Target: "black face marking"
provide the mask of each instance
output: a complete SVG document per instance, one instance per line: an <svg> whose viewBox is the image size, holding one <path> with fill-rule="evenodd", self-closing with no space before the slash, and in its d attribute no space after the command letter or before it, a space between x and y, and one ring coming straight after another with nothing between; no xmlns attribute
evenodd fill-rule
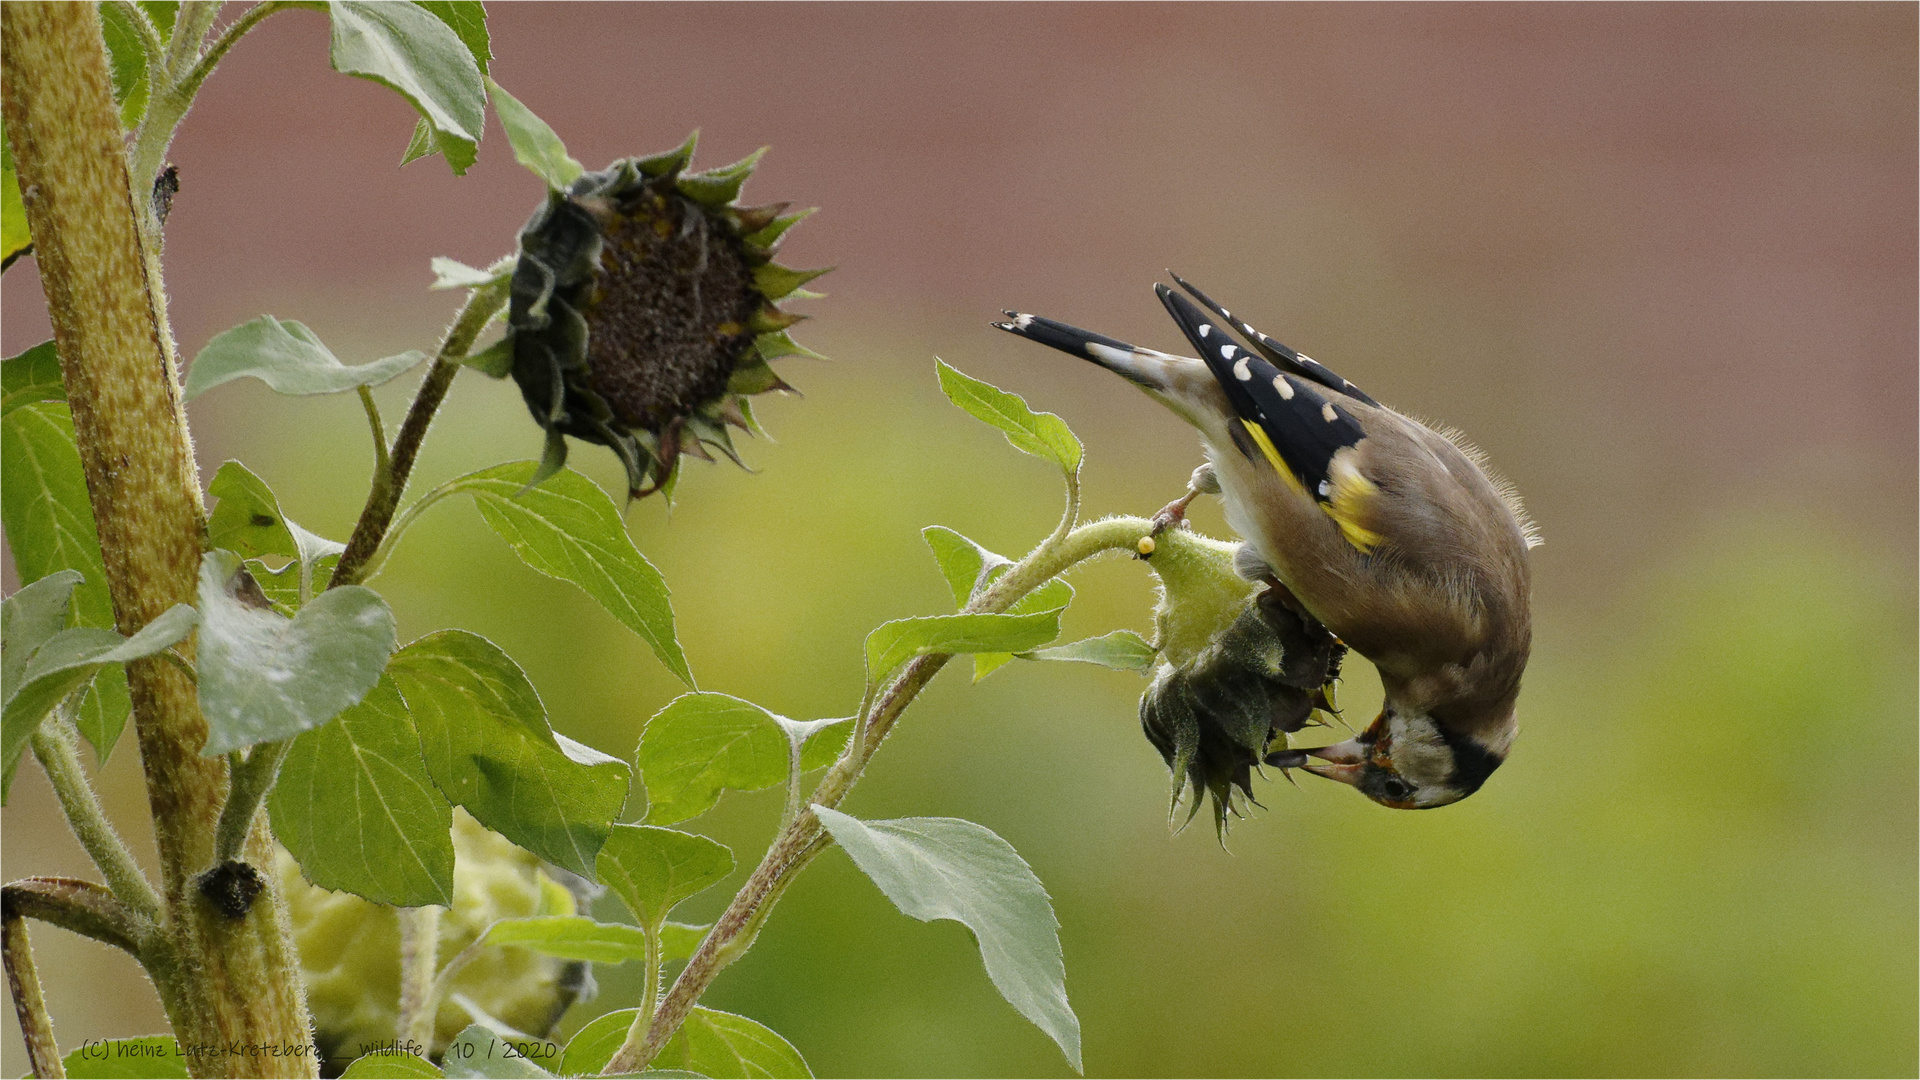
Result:
<svg viewBox="0 0 1920 1080"><path fill-rule="evenodd" d="M1268 360L1281 368L1376 407L1377 402L1355 385L1318 363L1255 329L1244 321L1235 318L1223 307L1178 275L1173 275L1175 281L1216 316L1234 327Z"/></svg>
<svg viewBox="0 0 1920 1080"><path fill-rule="evenodd" d="M1452 733L1444 723L1434 725L1453 754L1455 767L1449 783L1462 792L1463 797L1477 791L1487 779L1504 762L1504 757L1493 753L1468 736Z"/></svg>

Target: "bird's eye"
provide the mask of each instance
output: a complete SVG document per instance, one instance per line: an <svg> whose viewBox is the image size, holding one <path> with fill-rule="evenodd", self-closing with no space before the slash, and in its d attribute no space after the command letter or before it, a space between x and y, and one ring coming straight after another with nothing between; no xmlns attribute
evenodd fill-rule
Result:
<svg viewBox="0 0 1920 1080"><path fill-rule="evenodd" d="M1397 801L1404 800L1412 795L1415 789L1412 784L1396 776L1390 776L1382 783L1382 791L1386 798Z"/></svg>

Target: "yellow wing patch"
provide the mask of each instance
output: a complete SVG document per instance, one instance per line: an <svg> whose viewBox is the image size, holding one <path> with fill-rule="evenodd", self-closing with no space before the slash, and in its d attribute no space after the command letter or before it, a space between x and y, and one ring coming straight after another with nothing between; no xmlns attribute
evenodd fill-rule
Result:
<svg viewBox="0 0 1920 1080"><path fill-rule="evenodd" d="M1335 454L1329 465L1328 477L1331 485L1330 497L1320 506L1339 528L1347 541L1362 554L1370 554L1373 548L1383 541L1383 537L1361 523L1369 514L1373 499L1379 496L1379 488L1362 474L1352 460L1355 455L1350 448Z"/></svg>
<svg viewBox="0 0 1920 1080"><path fill-rule="evenodd" d="M1257 423L1242 419L1242 423L1272 467L1297 494L1306 495L1305 491L1298 478L1280 455L1265 432Z"/></svg>

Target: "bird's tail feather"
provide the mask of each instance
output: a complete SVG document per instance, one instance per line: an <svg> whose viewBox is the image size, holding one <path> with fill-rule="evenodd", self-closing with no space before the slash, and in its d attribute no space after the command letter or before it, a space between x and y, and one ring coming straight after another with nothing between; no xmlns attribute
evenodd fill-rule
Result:
<svg viewBox="0 0 1920 1080"><path fill-rule="evenodd" d="M1180 382L1175 373L1198 366L1193 360L1147 349L1050 319L1007 310L1009 321L992 323L995 327L1095 363L1151 391L1165 392Z"/></svg>

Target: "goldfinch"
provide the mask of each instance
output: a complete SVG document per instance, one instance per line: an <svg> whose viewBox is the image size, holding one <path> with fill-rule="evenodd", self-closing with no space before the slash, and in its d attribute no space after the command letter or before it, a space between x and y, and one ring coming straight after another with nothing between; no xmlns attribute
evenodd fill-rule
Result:
<svg viewBox="0 0 1920 1080"><path fill-rule="evenodd" d="M1155 291L1200 357L1196 359L1141 348L1045 318L1010 311L998 328L1091 361L1131 381L1200 431L1212 477L1198 474L1186 497L1162 512L1161 525L1177 520L1187 501L1217 483L1228 523L1245 543L1240 561L1249 577L1285 589L1303 610L1377 667L1385 690L1383 710L1362 734L1338 745L1271 753L1265 761L1347 783L1381 805L1404 810L1448 805L1473 794L1506 758L1516 731L1515 704L1530 648L1528 551L1540 541L1512 487L1488 474L1480 454L1452 431L1439 431L1388 408L1323 365L1269 338L1175 275L1174 279L1200 306L1161 284ZM1227 326L1243 335L1251 350L1229 337Z"/></svg>

